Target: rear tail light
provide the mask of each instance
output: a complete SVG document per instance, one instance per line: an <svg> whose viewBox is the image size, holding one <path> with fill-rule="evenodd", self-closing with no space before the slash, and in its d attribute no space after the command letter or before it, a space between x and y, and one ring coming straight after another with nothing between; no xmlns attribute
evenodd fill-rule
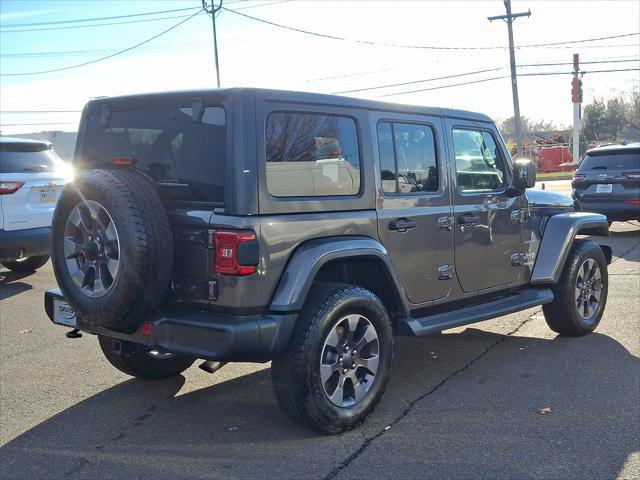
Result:
<svg viewBox="0 0 640 480"><path fill-rule="evenodd" d="M587 175L586 174L578 173L574 173L573 176L573 180L580 180L584 179Z"/></svg>
<svg viewBox="0 0 640 480"><path fill-rule="evenodd" d="M256 236L253 232L230 232L216 231L213 235L213 240L215 251L215 256L214 269L216 273L240 276L249 275L255 273L258 262L258 244Z"/></svg>
<svg viewBox="0 0 640 480"><path fill-rule="evenodd" d="M640 179L640 172L626 172L622 174L624 176L631 179Z"/></svg>
<svg viewBox="0 0 640 480"><path fill-rule="evenodd" d="M135 158L131 157L112 157L112 164L118 166L130 166L134 164L136 160Z"/></svg>
<svg viewBox="0 0 640 480"><path fill-rule="evenodd" d="M142 322L141 334L144 336L149 336L151 335L153 330L153 326L152 324L148 322L144 322L143 324Z"/></svg>
<svg viewBox="0 0 640 480"><path fill-rule="evenodd" d="M640 200L625 200L624 204L639 205L640 205Z"/></svg>
<svg viewBox="0 0 640 480"><path fill-rule="evenodd" d="M0 181L0 195L3 195L10 194L14 193L21 188L24 184L23 182Z"/></svg>

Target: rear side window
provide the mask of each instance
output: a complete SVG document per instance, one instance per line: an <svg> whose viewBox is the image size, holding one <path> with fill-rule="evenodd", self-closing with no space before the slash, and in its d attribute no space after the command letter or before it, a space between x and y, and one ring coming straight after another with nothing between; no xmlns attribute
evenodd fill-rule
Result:
<svg viewBox="0 0 640 480"><path fill-rule="evenodd" d="M578 171L597 170L640 170L640 152L636 151L631 153L625 152L613 152L605 154L586 156L580 165Z"/></svg>
<svg viewBox="0 0 640 480"><path fill-rule="evenodd" d="M328 196L357 195L360 191L360 160L356 124L352 118L339 116L308 113L274 112L267 117L265 136L266 154L266 175L268 191L272 195L278 197Z"/></svg>
<svg viewBox="0 0 640 480"><path fill-rule="evenodd" d="M14 151L8 146L3 146L0 152L0 173L28 173L51 172L56 170L56 161L59 161L56 155L49 149L38 151Z"/></svg>
<svg viewBox="0 0 640 480"><path fill-rule="evenodd" d="M224 202L226 152L226 122L224 109L220 107L207 107L200 122L194 122L191 107L113 112L108 127L101 126L98 114L89 119L84 140L82 144L81 160L90 164L111 163L114 158L124 157L133 159L136 168L149 175L157 183L162 197L166 199L211 202Z"/></svg>
<svg viewBox="0 0 640 480"><path fill-rule="evenodd" d="M471 193L493 191L502 189L505 184L506 164L501 152L493 135L487 131L468 129L454 128L452 132L455 158L458 189L462 192Z"/></svg>
<svg viewBox="0 0 640 480"><path fill-rule="evenodd" d="M378 126L378 142L381 172L382 188L385 193L394 193L437 192L439 188L439 180L434 133L431 127L419 124L409 124L393 122L380 122Z"/></svg>

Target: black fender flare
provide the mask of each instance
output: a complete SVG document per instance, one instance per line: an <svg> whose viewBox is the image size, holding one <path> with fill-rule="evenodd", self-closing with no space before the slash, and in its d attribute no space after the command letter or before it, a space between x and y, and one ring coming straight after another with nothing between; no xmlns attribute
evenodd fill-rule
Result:
<svg viewBox="0 0 640 480"><path fill-rule="evenodd" d="M288 263L281 277L271 302L270 311L286 312L302 310L303 306L310 288L317 274L324 265L331 261L342 259L358 257L373 257L379 260L385 265L389 278L393 283L405 313L408 315L409 309L403 288L396 274L386 250L380 242L368 237L332 237L328 238L316 239L304 243L297 248Z"/></svg>
<svg viewBox="0 0 640 480"><path fill-rule="evenodd" d="M551 216L545 224L541 242L536 258L532 274L531 283L536 284L556 283L559 279L568 255L576 235L583 234L602 236L609 236L608 222L606 216L600 214L584 212L567 212ZM601 245L606 258L610 264L612 254L610 247Z"/></svg>

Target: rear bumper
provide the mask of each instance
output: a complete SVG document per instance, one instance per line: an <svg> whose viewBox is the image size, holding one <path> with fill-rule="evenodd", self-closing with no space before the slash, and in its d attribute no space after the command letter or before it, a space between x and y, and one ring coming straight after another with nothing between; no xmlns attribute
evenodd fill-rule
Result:
<svg viewBox="0 0 640 480"><path fill-rule="evenodd" d="M640 205L636 204L627 204L622 200L614 202L601 202L581 199L576 201L576 206L579 210L587 212L599 213L604 215L611 220L620 220L620 221L640 219Z"/></svg>
<svg viewBox="0 0 640 480"><path fill-rule="evenodd" d="M151 323L151 331L149 335L142 334L142 324L135 333L127 334L85 324L78 320L77 328L86 332L141 344L155 350L186 355L209 360L224 361L243 361L262 362L271 360L283 351L290 337L297 315L293 314L281 315L266 315L246 317L215 314L210 312L178 311L163 311L151 318L145 319L144 323ZM54 324L53 305L54 299L65 300L58 288L45 292L44 302L47 315Z"/></svg>
<svg viewBox="0 0 640 480"><path fill-rule="evenodd" d="M28 257L40 255L49 255L51 250L51 227L40 227L18 230L11 230L9 231L0 229L0 260L5 260L18 258L21 256Z"/></svg>

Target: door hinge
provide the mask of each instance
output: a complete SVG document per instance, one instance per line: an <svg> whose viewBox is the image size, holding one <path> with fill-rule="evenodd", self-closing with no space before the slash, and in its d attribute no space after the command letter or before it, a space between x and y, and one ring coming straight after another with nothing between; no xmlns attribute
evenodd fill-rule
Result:
<svg viewBox="0 0 640 480"><path fill-rule="evenodd" d="M531 252L519 252L511 255L511 266L521 266L527 264L533 264L535 257L535 253Z"/></svg>
<svg viewBox="0 0 640 480"><path fill-rule="evenodd" d="M451 216L445 216L447 217L442 217L438 218L438 228L441 229L445 229L449 231L453 230L453 217Z"/></svg>
<svg viewBox="0 0 640 480"><path fill-rule="evenodd" d="M512 223L525 223L529 221L530 219L530 215L528 211L524 210L514 210L511 214L511 219Z"/></svg>
<svg viewBox="0 0 640 480"><path fill-rule="evenodd" d="M443 265L445 266L440 266L438 269L439 275L439 279L442 280L449 280L453 278L453 273L454 265Z"/></svg>

